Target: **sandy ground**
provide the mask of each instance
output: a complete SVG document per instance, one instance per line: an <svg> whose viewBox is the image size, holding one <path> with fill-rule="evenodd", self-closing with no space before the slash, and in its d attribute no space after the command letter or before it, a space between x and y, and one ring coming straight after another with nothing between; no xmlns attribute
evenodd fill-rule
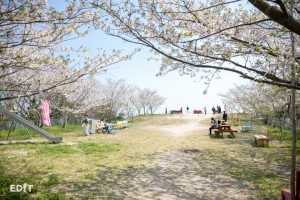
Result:
<svg viewBox="0 0 300 200"><path fill-rule="evenodd" d="M169 115L167 118L171 120L184 120L187 122L183 123L160 126L159 127L155 125L151 126L152 125L148 126L148 128L154 131L161 131L166 132L175 137L180 137L189 135L195 133L195 131L199 132L201 130L208 129L208 126L206 125L201 124L200 122L206 119L207 119L208 122L212 116L213 115L193 114L175 114L173 115Z"/></svg>

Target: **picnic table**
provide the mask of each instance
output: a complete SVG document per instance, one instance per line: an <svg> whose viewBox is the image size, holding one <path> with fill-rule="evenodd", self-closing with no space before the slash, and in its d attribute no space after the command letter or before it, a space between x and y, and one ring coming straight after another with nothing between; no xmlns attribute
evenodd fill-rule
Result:
<svg viewBox="0 0 300 200"><path fill-rule="evenodd" d="M220 126L216 129L214 129L215 134L217 138L221 133L223 135L224 132L228 132L232 135L231 136L235 137L234 132L238 132L236 131L238 130L232 129L230 124L220 124Z"/></svg>
<svg viewBox="0 0 300 200"><path fill-rule="evenodd" d="M182 110L172 110L171 109L170 114L181 114L182 112Z"/></svg>

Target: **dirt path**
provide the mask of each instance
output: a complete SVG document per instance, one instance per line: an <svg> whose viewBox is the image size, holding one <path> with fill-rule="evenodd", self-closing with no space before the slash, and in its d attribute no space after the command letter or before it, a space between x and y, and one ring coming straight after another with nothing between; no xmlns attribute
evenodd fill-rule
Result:
<svg viewBox="0 0 300 200"><path fill-rule="evenodd" d="M204 125L200 123L202 121L206 119L209 121L209 120L212 116L213 115L185 114L173 114L175 115L170 115L166 118L174 122L178 121L182 121L185 123L174 123L167 125L161 126L153 125L149 125L148 128L154 131L157 131L166 132L173 136L178 137L186 136L194 133L197 132L199 133L201 129L202 130L207 129L207 125Z"/></svg>
<svg viewBox="0 0 300 200"><path fill-rule="evenodd" d="M114 183L113 187L109 183L104 191L110 191L109 196L115 199L132 199L145 200L143 199L168 200L186 199L189 200L221 200L228 199L233 200L254 199L258 199L254 192L255 190L251 184L246 181L239 181L226 176L226 168L223 168L221 164L214 160L210 151L200 146L199 147L190 149L180 149L157 154L154 160L155 165L152 169L147 166L139 168L127 169L114 176L107 172L100 175L100 180L105 182ZM197 134L199 137L208 138L208 133L207 126L199 123L205 119L209 120L211 116L207 115L199 115L188 114L184 115L174 115L168 116L169 120L176 122L183 121L186 123L179 123L156 126L150 125L143 128L155 131L169 134L176 144L179 144L182 138Z"/></svg>
<svg viewBox="0 0 300 200"><path fill-rule="evenodd" d="M198 149L185 149L177 151L166 152L156 156L156 167L152 172L146 175L143 173L138 174L133 180L136 190L126 194L127 197L137 199L190 199L211 199L216 200L231 199L233 200L252 199L253 194L250 189L251 189L247 182L237 182L227 177L218 176L218 170L222 170L224 169L214 168L204 161L201 161L199 166L199 158L205 159L205 150L202 150L200 146ZM200 122L207 119L209 121L212 115L204 115L184 114L182 115L172 115L168 117L172 120L187 120L187 122L182 124L175 124L159 127L158 131L164 131L175 137L183 137L195 134L208 137L208 126Z"/></svg>

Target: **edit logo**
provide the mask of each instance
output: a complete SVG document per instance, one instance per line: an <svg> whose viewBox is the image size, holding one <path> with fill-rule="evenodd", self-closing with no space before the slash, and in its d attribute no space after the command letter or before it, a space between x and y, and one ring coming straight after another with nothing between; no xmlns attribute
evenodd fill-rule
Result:
<svg viewBox="0 0 300 200"><path fill-rule="evenodd" d="M29 192L29 194L32 190L33 185L30 185L26 183L22 184L24 185L15 184L17 185L10 185L10 192L20 192L24 191L25 192Z"/></svg>

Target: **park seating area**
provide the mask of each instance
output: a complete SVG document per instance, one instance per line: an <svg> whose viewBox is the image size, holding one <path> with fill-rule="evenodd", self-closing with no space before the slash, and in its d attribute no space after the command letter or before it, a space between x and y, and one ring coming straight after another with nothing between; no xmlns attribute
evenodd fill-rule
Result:
<svg viewBox="0 0 300 200"><path fill-rule="evenodd" d="M216 137L219 137L221 133L223 135L224 132L229 132L232 137L235 137L234 133L239 131L236 131L238 130L232 128L231 125L225 122L222 122L219 126L218 128L213 130L215 134Z"/></svg>
<svg viewBox="0 0 300 200"><path fill-rule="evenodd" d="M108 129L107 133L117 133L118 129L115 124L109 124L108 127L107 131Z"/></svg>
<svg viewBox="0 0 300 200"><path fill-rule="evenodd" d="M240 131L244 132L247 132L252 130L252 121L248 121L246 126L242 126L242 130Z"/></svg>
<svg viewBox="0 0 300 200"><path fill-rule="evenodd" d="M101 127L98 123L96 127L96 132L99 133L117 133L118 129L116 125L117 124L109 124L105 125L108 127L106 129L105 126Z"/></svg>
<svg viewBox="0 0 300 200"><path fill-rule="evenodd" d="M262 147L267 146L268 148L269 144L268 131L269 130L265 127L262 127L261 132L263 133L259 135L254 135L256 145L259 146L264 146Z"/></svg>

